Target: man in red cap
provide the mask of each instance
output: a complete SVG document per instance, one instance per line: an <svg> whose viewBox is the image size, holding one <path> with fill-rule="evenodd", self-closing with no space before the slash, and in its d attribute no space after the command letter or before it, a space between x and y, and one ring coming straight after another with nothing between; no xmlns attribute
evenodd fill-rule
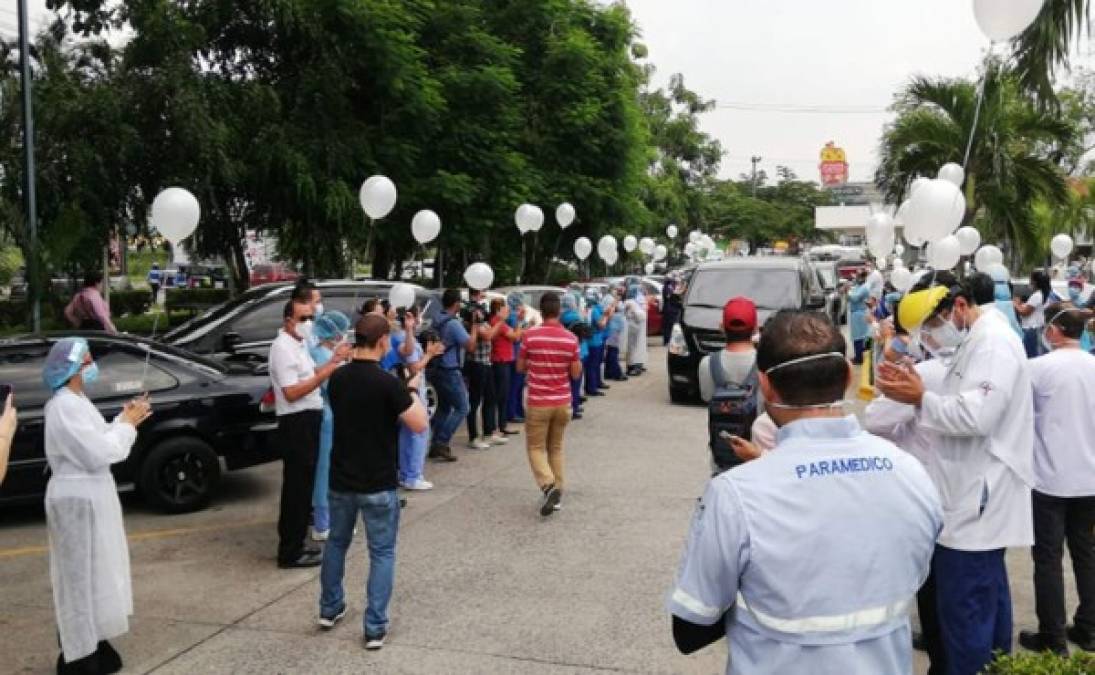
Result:
<svg viewBox="0 0 1095 675"><path fill-rule="evenodd" d="M698 379L701 396L704 402L709 402L716 387L711 371L710 359L717 356L721 361L722 371L729 382L744 382L755 365L756 354L753 338L757 328L757 310L753 301L745 297L738 296L730 299L723 308L722 326L726 339L726 346L716 354L707 355L701 360L698 370Z"/></svg>

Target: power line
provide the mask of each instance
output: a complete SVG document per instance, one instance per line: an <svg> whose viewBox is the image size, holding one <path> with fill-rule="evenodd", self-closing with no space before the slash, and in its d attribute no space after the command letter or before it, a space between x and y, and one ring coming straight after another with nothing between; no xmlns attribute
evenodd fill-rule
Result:
<svg viewBox="0 0 1095 675"><path fill-rule="evenodd" d="M851 105L791 104L753 102L728 101L716 103L716 108L726 110L734 110L748 112L759 112L785 114L868 114L872 115L883 114L891 112L887 107Z"/></svg>

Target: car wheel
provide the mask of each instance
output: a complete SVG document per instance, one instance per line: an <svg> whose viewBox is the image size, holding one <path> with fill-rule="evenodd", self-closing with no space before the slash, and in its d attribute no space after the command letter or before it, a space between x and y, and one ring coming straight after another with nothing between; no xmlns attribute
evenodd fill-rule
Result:
<svg viewBox="0 0 1095 675"><path fill-rule="evenodd" d="M200 439L186 436L168 439L155 446L146 456L141 465L140 489L145 498L153 505L167 513L185 513L201 509L208 503L219 482L221 473L220 460L212 448Z"/></svg>
<svg viewBox="0 0 1095 675"><path fill-rule="evenodd" d="M432 383L427 382L426 389L426 406L429 418L433 417L436 411L438 403L438 398L436 390L432 384Z"/></svg>

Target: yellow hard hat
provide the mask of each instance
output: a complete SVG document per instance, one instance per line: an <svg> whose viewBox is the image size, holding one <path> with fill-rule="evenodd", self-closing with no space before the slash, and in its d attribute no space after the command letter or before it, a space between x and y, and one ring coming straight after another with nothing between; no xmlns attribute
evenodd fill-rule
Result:
<svg viewBox="0 0 1095 675"><path fill-rule="evenodd" d="M902 327L907 331L912 331L916 329L928 319L942 300L947 297L949 292L946 286L936 286L930 288L906 294L900 301L897 312L897 317Z"/></svg>

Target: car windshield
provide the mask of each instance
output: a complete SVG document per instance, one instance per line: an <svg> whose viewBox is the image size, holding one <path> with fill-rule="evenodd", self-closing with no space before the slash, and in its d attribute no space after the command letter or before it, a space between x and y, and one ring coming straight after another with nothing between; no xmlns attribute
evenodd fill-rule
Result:
<svg viewBox="0 0 1095 675"><path fill-rule="evenodd" d="M801 300L801 291L798 272L792 269L733 268L715 268L696 271L692 278L686 304L692 306L722 308L731 297L742 296L749 298L761 309L775 309L799 307Z"/></svg>

